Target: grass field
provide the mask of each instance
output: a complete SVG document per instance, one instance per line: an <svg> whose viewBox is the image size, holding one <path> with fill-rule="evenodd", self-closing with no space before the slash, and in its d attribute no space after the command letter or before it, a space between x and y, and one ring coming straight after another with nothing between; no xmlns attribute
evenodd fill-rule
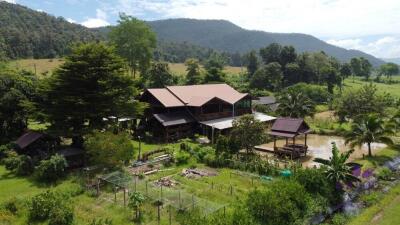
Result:
<svg viewBox="0 0 400 225"><path fill-rule="evenodd" d="M64 61L63 59L24 59L20 60L10 61L10 66L17 69L26 70L30 71L37 74L39 76L43 74L43 73L47 73L50 75L57 67L61 65Z"/></svg>
<svg viewBox="0 0 400 225"><path fill-rule="evenodd" d="M10 62L10 66L14 68L27 70L37 74L39 77L44 73L51 75L52 71L62 64L65 61L62 59L23 59L21 60L15 60ZM186 75L186 66L182 63L169 63L170 68L171 72L177 75ZM226 66L224 72L231 74L238 74L242 72L245 72L245 68L239 67Z"/></svg>
<svg viewBox="0 0 400 225"><path fill-rule="evenodd" d="M400 97L400 76L397 76L393 77L393 81L399 82L397 83L389 84L383 83L379 83L373 82L376 86L379 92L383 93L384 92L390 93L392 95L396 97ZM344 90L349 89L361 88L363 86L369 83L362 78L356 77L355 79L351 78L346 79L344 85Z"/></svg>

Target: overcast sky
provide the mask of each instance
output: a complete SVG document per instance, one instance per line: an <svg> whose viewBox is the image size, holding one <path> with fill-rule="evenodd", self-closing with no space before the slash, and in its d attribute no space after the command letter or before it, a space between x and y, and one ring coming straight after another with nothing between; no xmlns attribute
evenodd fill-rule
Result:
<svg viewBox="0 0 400 225"><path fill-rule="evenodd" d="M400 57L400 0L258 0L7 0L7 1L27 6L36 10L43 11L57 16L61 16L72 22L81 24L88 27L97 27L116 23L120 11L144 20L153 20L171 18L225 19L247 29L253 29L271 32L283 32L288 33L293 32L310 34L328 42L349 49L358 49L379 57L388 58Z"/></svg>

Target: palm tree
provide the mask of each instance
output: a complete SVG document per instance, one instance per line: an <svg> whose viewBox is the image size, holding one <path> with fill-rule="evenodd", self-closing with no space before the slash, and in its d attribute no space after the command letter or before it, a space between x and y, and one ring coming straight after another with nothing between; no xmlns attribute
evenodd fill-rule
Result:
<svg viewBox="0 0 400 225"><path fill-rule="evenodd" d="M347 144L349 143L352 148L355 146L361 146L367 142L368 148L368 155L372 157L371 143L376 142L388 144L393 144L393 141L387 136L394 133L391 128L390 130L390 126L386 126L382 118L375 114L371 114L357 119L352 124L350 132L347 133L345 137L345 143Z"/></svg>
<svg viewBox="0 0 400 225"><path fill-rule="evenodd" d="M299 92L289 91L282 94L278 99L279 105L277 111L281 116L285 116L295 118L299 118L304 117L308 115L312 115L314 113L315 109L315 105L312 101L311 99L310 99L301 92Z"/></svg>
<svg viewBox="0 0 400 225"><path fill-rule="evenodd" d="M332 157L329 158L329 160L324 159L320 158L315 158L314 161L319 163L325 166L326 170L325 171L326 174L328 179L330 180L335 184L345 182L343 183L352 182L358 181L360 180L356 177L352 175L352 169L353 167L351 163L346 162L354 151L353 149L345 152L344 153L340 153L337 147L335 142L333 142L332 145Z"/></svg>

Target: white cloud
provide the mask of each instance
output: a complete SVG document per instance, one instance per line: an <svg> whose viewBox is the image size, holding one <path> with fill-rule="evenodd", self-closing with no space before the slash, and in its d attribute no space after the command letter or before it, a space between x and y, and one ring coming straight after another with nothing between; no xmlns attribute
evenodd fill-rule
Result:
<svg viewBox="0 0 400 225"><path fill-rule="evenodd" d="M114 13L123 12L145 19L166 18L176 18L181 17L203 19L225 19L233 22L247 29L254 29L275 32L296 32L312 34L319 37L342 38L400 32L396 27L400 27L400 1L396 0L306 0L299 1L285 0L207 0L118 0L117 4L108 4L104 9Z"/></svg>
<svg viewBox="0 0 400 225"><path fill-rule="evenodd" d="M10 3L16 4L17 1L15 0L0 0L0 1L4 1Z"/></svg>
<svg viewBox="0 0 400 225"><path fill-rule="evenodd" d="M67 18L66 20L71 23L76 23L76 21L71 18Z"/></svg>
<svg viewBox="0 0 400 225"><path fill-rule="evenodd" d="M332 39L327 41L328 43L342 47L348 49L356 49L373 55L382 58L395 58L400 56L400 36L383 36L371 41L366 41L361 38L353 39L346 39L336 40Z"/></svg>
<svg viewBox="0 0 400 225"><path fill-rule="evenodd" d="M107 21L107 16L106 12L100 9L97 9L96 12L96 18L89 18L80 24L89 28L94 28L98 27L107 26L111 24Z"/></svg>

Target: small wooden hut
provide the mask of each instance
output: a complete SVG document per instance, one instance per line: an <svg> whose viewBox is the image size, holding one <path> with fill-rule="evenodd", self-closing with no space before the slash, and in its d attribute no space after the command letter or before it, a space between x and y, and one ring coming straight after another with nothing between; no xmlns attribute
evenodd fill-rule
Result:
<svg viewBox="0 0 400 225"><path fill-rule="evenodd" d="M290 157L291 159L298 158L302 156L306 156L308 148L307 143L307 134L311 131L309 127L306 122L302 119L296 118L278 118L274 123L269 134L274 137L274 153L282 157ZM276 138L285 138L286 142L281 148L276 145ZM300 135L304 135L304 144L296 142L296 137Z"/></svg>

